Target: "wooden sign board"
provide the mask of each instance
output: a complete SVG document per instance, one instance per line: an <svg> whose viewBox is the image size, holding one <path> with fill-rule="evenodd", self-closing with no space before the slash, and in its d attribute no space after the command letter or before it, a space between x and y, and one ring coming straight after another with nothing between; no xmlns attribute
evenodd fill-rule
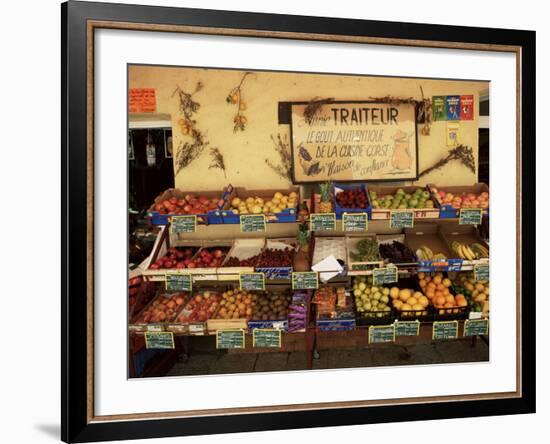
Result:
<svg viewBox="0 0 550 444"><path fill-rule="evenodd" d="M419 336L420 322L417 320L413 321L395 321L395 330L396 336Z"/></svg>
<svg viewBox="0 0 550 444"><path fill-rule="evenodd" d="M389 267L375 268L373 270L373 285L381 285L394 283L398 281L398 271L397 267L393 266L387 266Z"/></svg>
<svg viewBox="0 0 550 444"><path fill-rule="evenodd" d="M461 208L459 214L459 225L480 225L482 221L483 211L481 208Z"/></svg>
<svg viewBox="0 0 550 444"><path fill-rule="evenodd" d="M414 211L391 211L390 216L390 228L412 228L414 225Z"/></svg>
<svg viewBox="0 0 550 444"><path fill-rule="evenodd" d="M309 103L291 103L291 137L293 176L295 183L321 182L329 180L347 182L353 181L388 180L397 181L417 179L418 173L418 155L416 125L416 108L414 103L406 104L393 104L369 101L335 102L320 105L311 119L306 119L304 113Z"/></svg>
<svg viewBox="0 0 550 444"><path fill-rule="evenodd" d="M188 273L166 273L165 278L166 290L179 291L192 291L192 276Z"/></svg>
<svg viewBox="0 0 550 444"><path fill-rule="evenodd" d="M366 231L368 230L368 213L343 213L342 218L342 227L343 231L349 232Z"/></svg>
<svg viewBox="0 0 550 444"><path fill-rule="evenodd" d="M336 229L336 217L335 213L311 213L310 216L310 231L332 231Z"/></svg>
<svg viewBox="0 0 550 444"><path fill-rule="evenodd" d="M473 320L469 319L464 321L464 328L463 335L464 337L475 336L484 336L488 335L489 331L489 326L488 319L477 319Z"/></svg>
<svg viewBox="0 0 550 444"><path fill-rule="evenodd" d="M375 343L382 343L395 342L395 328L394 323L390 325L370 326L368 333L368 344Z"/></svg>
<svg viewBox="0 0 550 444"><path fill-rule="evenodd" d="M146 346L147 349L175 349L174 337L172 332L156 332L148 331L144 333Z"/></svg>
<svg viewBox="0 0 550 444"><path fill-rule="evenodd" d="M456 339L458 336L458 321L433 321L432 340Z"/></svg>
<svg viewBox="0 0 550 444"><path fill-rule="evenodd" d="M245 348L245 334L243 330L240 329L236 330L216 330L216 349L238 349Z"/></svg>
<svg viewBox="0 0 550 444"><path fill-rule="evenodd" d="M240 273L239 278L240 288L244 290L265 290L265 273Z"/></svg>
<svg viewBox="0 0 550 444"><path fill-rule="evenodd" d="M478 264L474 265L474 280L477 281L489 281L490 277L489 269L489 265L488 263L486 264Z"/></svg>
<svg viewBox="0 0 550 444"><path fill-rule="evenodd" d="M156 112L156 92L154 88L130 88L128 94L128 109L129 113L152 113Z"/></svg>
<svg viewBox="0 0 550 444"><path fill-rule="evenodd" d="M266 232L266 222L265 215L261 214L256 214L252 215L240 215L240 224L241 232Z"/></svg>
<svg viewBox="0 0 550 444"><path fill-rule="evenodd" d="M196 232L197 219L197 215L185 215L181 216L171 216L171 226L172 232L177 234L182 233L192 233Z"/></svg>
<svg viewBox="0 0 550 444"><path fill-rule="evenodd" d="M292 290L318 289L318 272L292 272Z"/></svg>
<svg viewBox="0 0 550 444"><path fill-rule="evenodd" d="M272 348L281 348L281 329L253 329L253 347Z"/></svg>

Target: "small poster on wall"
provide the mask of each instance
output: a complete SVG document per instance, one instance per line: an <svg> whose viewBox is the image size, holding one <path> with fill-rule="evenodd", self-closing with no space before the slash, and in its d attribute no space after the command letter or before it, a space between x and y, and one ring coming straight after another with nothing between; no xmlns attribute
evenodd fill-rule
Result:
<svg viewBox="0 0 550 444"><path fill-rule="evenodd" d="M445 96L433 96L432 101L432 105L433 121L442 121L446 120L446 103Z"/></svg>
<svg viewBox="0 0 550 444"><path fill-rule="evenodd" d="M446 116L447 120L460 120L460 96L446 96Z"/></svg>
<svg viewBox="0 0 550 444"><path fill-rule="evenodd" d="M461 107L460 116L461 120L473 120L473 116L474 104L473 95L460 95L460 109Z"/></svg>
<svg viewBox="0 0 550 444"><path fill-rule="evenodd" d="M291 116L293 175L294 183L320 182L328 180L341 181L396 180L416 180L418 173L418 162L416 124L416 109L414 104L393 104L363 101L365 102L334 102L321 105L311 119L307 119L303 116L308 103L291 103Z"/></svg>

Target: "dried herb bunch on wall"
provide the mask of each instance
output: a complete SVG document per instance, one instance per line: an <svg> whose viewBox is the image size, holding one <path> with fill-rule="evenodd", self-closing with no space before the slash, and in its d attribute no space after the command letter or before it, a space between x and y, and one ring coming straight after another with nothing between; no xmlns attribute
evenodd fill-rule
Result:
<svg viewBox="0 0 550 444"><path fill-rule="evenodd" d="M210 163L209 169L217 169L215 168L222 170L224 174L224 177L226 177L226 170L223 156L218 148L214 147L210 149L210 154L212 158L211 165Z"/></svg>
<svg viewBox="0 0 550 444"><path fill-rule="evenodd" d="M292 182L292 162L290 148L287 134L283 137L279 134L275 135L277 136L272 135L270 136L273 143L275 147L275 150L279 156L280 160L280 164L276 165L269 159L265 159L266 164L279 176Z"/></svg>
<svg viewBox="0 0 550 444"><path fill-rule="evenodd" d="M242 89L244 82L248 75L253 74L250 72L245 72L241 78L239 84L232 89L226 97L226 103L238 106L237 107L237 112L234 117L233 121L234 125L234 132L237 132L239 130L244 131L247 123L247 119L243 112L246 110L246 104L243 99Z"/></svg>
<svg viewBox="0 0 550 444"><path fill-rule="evenodd" d="M206 140L206 136L198 129L196 120L193 118L195 113L197 113L200 107L199 103L193 99L193 96L203 88L203 84L199 81L196 85L192 93L187 92L178 85L171 97L177 96L179 100L179 110L183 117L178 121L182 135L191 137L191 141L180 141L178 147L175 159L176 175L182 169L188 166L194 160L201 155L205 147L210 143Z"/></svg>
<svg viewBox="0 0 550 444"><path fill-rule="evenodd" d="M437 169L439 169L446 165L449 162L453 160L458 160L475 174L476 170L474 157L472 148L463 145L459 145L449 151L447 156L439 160L435 164L419 173L419 178Z"/></svg>
<svg viewBox="0 0 550 444"><path fill-rule="evenodd" d="M307 124L311 124L316 114L320 109L322 105L328 104L333 102L335 98L327 98L315 97L309 101L304 110L304 119Z"/></svg>

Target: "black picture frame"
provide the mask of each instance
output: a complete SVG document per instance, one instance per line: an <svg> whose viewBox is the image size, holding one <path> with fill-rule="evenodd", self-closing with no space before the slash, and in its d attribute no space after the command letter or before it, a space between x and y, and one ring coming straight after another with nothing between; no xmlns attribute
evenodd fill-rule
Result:
<svg viewBox="0 0 550 444"><path fill-rule="evenodd" d="M62 70L62 157L61 161L62 203L62 282L61 345L62 350L61 399L61 439L66 442L83 442L162 437L346 425L531 413L535 412L535 207L535 32L527 31L360 20L145 6L70 1L61 5L62 38L61 42ZM88 257L89 188L93 183L86 174L93 159L88 158L87 109L87 24L90 19L118 22L209 27L339 36L365 36L382 39L515 46L521 50L521 64L517 73L521 80L521 111L530 118L521 119L521 255L522 281L521 332L521 396L509 398L388 405L367 407L341 408L224 415L111 421L94 419L89 413L90 402L88 377L90 370L87 358L90 316L88 275L90 271Z"/></svg>

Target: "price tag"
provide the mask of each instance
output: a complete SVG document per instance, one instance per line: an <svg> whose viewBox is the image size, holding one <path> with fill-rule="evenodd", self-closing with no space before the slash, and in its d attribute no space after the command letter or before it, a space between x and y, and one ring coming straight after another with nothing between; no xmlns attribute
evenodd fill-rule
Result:
<svg viewBox="0 0 550 444"><path fill-rule="evenodd" d="M369 344L374 343L382 343L395 342L395 328L394 324L390 324L392 325L372 326L369 327L368 340Z"/></svg>
<svg viewBox="0 0 550 444"><path fill-rule="evenodd" d="M458 337L458 321L433 321L432 340L455 339Z"/></svg>
<svg viewBox="0 0 550 444"><path fill-rule="evenodd" d="M277 329L253 329L253 347L276 348L281 348L281 330Z"/></svg>
<svg viewBox="0 0 550 444"><path fill-rule="evenodd" d="M459 225L480 225L482 221L483 211L481 208L461 208L459 214Z"/></svg>
<svg viewBox="0 0 550 444"><path fill-rule="evenodd" d="M239 278L240 288L244 290L265 290L265 273L240 273Z"/></svg>
<svg viewBox="0 0 550 444"><path fill-rule="evenodd" d="M464 328L463 335L464 337L475 336L483 336L488 335L489 331L489 326L488 319L479 319L471 320L469 319L464 321Z"/></svg>
<svg viewBox="0 0 550 444"><path fill-rule="evenodd" d="M189 233L196 232L197 219L197 215L184 215L182 216L172 216L171 220L171 224L172 232L177 234L182 233Z"/></svg>
<svg viewBox="0 0 550 444"><path fill-rule="evenodd" d="M373 285L380 285L393 283L398 281L398 271L397 267L393 266L387 266L389 267L375 268L373 270Z"/></svg>
<svg viewBox="0 0 550 444"><path fill-rule="evenodd" d="M489 265L488 263L486 264L478 264L474 265L474 280L477 281L489 281L490 274L489 273Z"/></svg>
<svg viewBox="0 0 550 444"><path fill-rule="evenodd" d="M146 347L148 349L175 349L174 341L174 337L172 332L144 332L145 337Z"/></svg>
<svg viewBox="0 0 550 444"><path fill-rule="evenodd" d="M343 213L342 219L342 223L343 231L348 231L352 232L359 231L368 231L368 213Z"/></svg>
<svg viewBox="0 0 550 444"><path fill-rule="evenodd" d="M192 276L188 273L166 273L165 278L166 286L166 290L181 291L192 291Z"/></svg>
<svg viewBox="0 0 550 444"><path fill-rule="evenodd" d="M414 225L414 211L391 211L390 216L390 228L412 228Z"/></svg>
<svg viewBox="0 0 550 444"><path fill-rule="evenodd" d="M420 322L417 320L413 321L395 321L395 328L396 336L418 336L419 334Z"/></svg>
<svg viewBox="0 0 550 444"><path fill-rule="evenodd" d="M332 231L336 229L336 217L335 213L311 213L310 216L310 231Z"/></svg>
<svg viewBox="0 0 550 444"><path fill-rule="evenodd" d="M261 214L255 214L251 215L240 215L240 224L241 232L266 232L266 222L265 215Z"/></svg>
<svg viewBox="0 0 550 444"><path fill-rule="evenodd" d="M160 324L150 324L146 326L146 331L151 332L160 332L164 331L164 326Z"/></svg>
<svg viewBox="0 0 550 444"><path fill-rule="evenodd" d="M236 330L216 330L216 349L234 349L245 348L245 335L244 330L240 329Z"/></svg>
<svg viewBox="0 0 550 444"><path fill-rule="evenodd" d="M292 272L292 290L317 289L318 287L318 272Z"/></svg>

